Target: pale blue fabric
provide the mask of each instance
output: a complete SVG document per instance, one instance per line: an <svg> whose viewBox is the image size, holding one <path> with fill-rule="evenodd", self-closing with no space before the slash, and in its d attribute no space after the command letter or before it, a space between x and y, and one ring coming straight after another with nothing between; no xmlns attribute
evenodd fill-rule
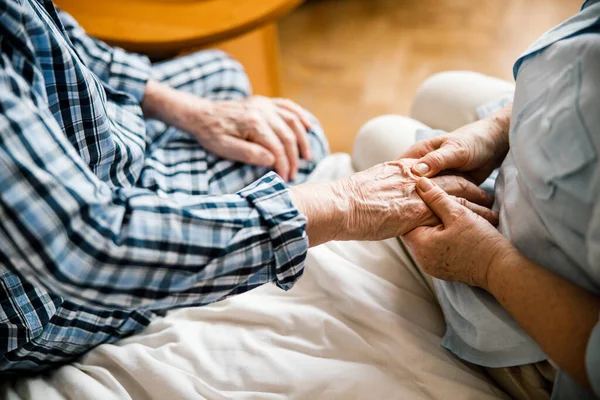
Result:
<svg viewBox="0 0 600 400"><path fill-rule="evenodd" d="M501 216L499 229L529 259L596 294L600 294L600 167L598 163L600 142L600 0L585 2L580 13L545 34L524 53L515 64L516 87L510 136L511 149L501 168L496 184L496 204ZM491 367L505 367L541 361L548 358L537 345L487 292L463 284L436 280L434 284L447 322L447 331L441 344L462 358L476 364ZM588 376L596 393L600 397L600 323L589 338L586 360ZM586 399L594 396L559 370L552 399Z"/></svg>

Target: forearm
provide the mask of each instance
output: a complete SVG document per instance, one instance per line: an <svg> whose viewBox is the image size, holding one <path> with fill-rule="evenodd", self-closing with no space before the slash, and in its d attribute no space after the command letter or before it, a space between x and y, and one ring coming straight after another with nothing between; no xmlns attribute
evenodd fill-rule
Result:
<svg viewBox="0 0 600 400"><path fill-rule="evenodd" d="M72 182L64 189L54 183L51 201L32 198L30 209L21 209L29 220L16 219L4 221L3 225L20 225L23 232L33 232L47 238L41 246L31 241L32 233L17 237L14 251L24 254L23 271L35 275L37 280L53 292L79 303L110 309L168 309L174 307L205 305L271 281L285 289L290 288L301 274L308 244L304 230L306 219L295 211L282 181L272 173L235 194L212 196L197 196L184 205L160 197L146 189L100 190L98 194L72 188L85 187L81 180ZM40 226L35 223L43 219L59 221L62 214L70 216L65 223ZM47 201L41 212L35 207ZM43 262L38 262L41 253L45 255ZM68 197L76 192L76 201Z"/></svg>
<svg viewBox="0 0 600 400"><path fill-rule="evenodd" d="M346 215L350 213L348 203L343 201L340 197L334 183L323 182L325 183L309 183L295 186L290 189L292 200L299 212L307 217L307 221L306 232L309 239L309 245L312 247L340 238L345 222Z"/></svg>
<svg viewBox="0 0 600 400"><path fill-rule="evenodd" d="M193 121L198 119L198 109L204 109L207 113L211 113L212 101L169 87L169 86L154 80L149 80L147 84L142 103L142 110L146 118L156 119L183 130L186 130ZM194 105L193 109L190 104Z"/></svg>
<svg viewBox="0 0 600 400"><path fill-rule="evenodd" d="M552 360L579 382L589 388L590 386L585 366L586 347L592 330L598 322L600 310L600 298L591 293L530 261L513 248L490 265L486 288L519 323L541 347Z"/></svg>
<svg viewBox="0 0 600 400"><path fill-rule="evenodd" d="M490 134L494 136L494 142L497 144L494 149L494 157L496 161L496 166L499 167L509 150L509 135L512 112L512 102L502 109L486 118L492 127Z"/></svg>

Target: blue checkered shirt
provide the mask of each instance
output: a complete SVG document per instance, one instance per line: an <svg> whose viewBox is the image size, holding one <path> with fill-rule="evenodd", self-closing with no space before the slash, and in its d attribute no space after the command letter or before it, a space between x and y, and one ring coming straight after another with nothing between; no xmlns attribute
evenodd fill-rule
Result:
<svg viewBox="0 0 600 400"><path fill-rule="evenodd" d="M202 53L162 67L152 65L146 57L125 52L88 37L72 18L56 9L49 0L0 0L0 372L37 371L72 360L99 344L111 342L142 329L158 311L179 307L205 305L272 281L287 290L301 275L308 246L304 218L293 205L286 184L272 171L223 160L203 150L190 136L156 121L145 121L140 105L147 80L152 77L211 98L237 98L245 96L247 81L239 65L221 52ZM320 133L309 133L316 160L328 150ZM314 167L315 161L301 165L301 179Z"/></svg>

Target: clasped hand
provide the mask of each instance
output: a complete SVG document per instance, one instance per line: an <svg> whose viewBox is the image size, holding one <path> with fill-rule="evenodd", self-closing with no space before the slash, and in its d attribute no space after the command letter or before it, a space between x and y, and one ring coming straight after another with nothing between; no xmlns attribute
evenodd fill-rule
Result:
<svg viewBox="0 0 600 400"><path fill-rule="evenodd" d="M499 166L508 150L508 129L511 107L489 118L466 126L452 133L418 143L410 149L404 156L420 158L413 167L414 174L426 177L419 179L417 186L417 194L439 219L441 223L433 227L419 226L402 237L410 248L417 262L426 273L443 280L456 281L484 288L488 287L488 272L492 264L511 249L511 243L495 229L494 225L453 198L432 180L427 178L442 172L451 170L466 174L476 183L480 183L487 178L493 169Z"/></svg>

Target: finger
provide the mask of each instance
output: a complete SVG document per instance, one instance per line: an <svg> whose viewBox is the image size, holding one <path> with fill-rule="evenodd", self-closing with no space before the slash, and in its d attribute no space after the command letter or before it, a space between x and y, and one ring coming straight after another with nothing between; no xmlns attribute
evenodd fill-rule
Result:
<svg viewBox="0 0 600 400"><path fill-rule="evenodd" d="M441 171L449 169L458 169L465 164L466 151L454 145L445 142L440 148L425 155L414 164L412 168L413 172L419 176L430 177L437 175Z"/></svg>
<svg viewBox="0 0 600 400"><path fill-rule="evenodd" d="M402 236L402 240L412 249L414 246L418 246L420 239L426 235L431 228L422 226L414 229L410 231Z"/></svg>
<svg viewBox="0 0 600 400"><path fill-rule="evenodd" d="M434 243L436 239L435 235L443 230L443 225L439 225L433 226L421 226L414 229L403 235L402 239L404 242L410 249L412 253L415 253L415 250L423 248Z"/></svg>
<svg viewBox="0 0 600 400"><path fill-rule="evenodd" d="M300 120L306 129L308 130L312 128L312 124L309 117L307 112L300 106L294 102L288 99L277 98L273 99L274 103L278 106L284 109L297 115Z"/></svg>
<svg viewBox="0 0 600 400"><path fill-rule="evenodd" d="M431 139L419 141L413 145L404 153L399 157L400 159L405 158L419 159L423 157L427 154L436 150L441 146L442 142L441 138L435 137Z"/></svg>
<svg viewBox="0 0 600 400"><path fill-rule="evenodd" d="M447 171L442 171L436 175L436 177L443 176L456 176L461 177L477 185L477 182L471 174L454 170L445 170ZM434 178L429 178L432 179L436 179Z"/></svg>
<svg viewBox="0 0 600 400"><path fill-rule="evenodd" d="M421 178L417 184L417 192L421 198L429 207L442 221L446 227L457 219L462 217L465 215L466 209L462 205L455 201L453 197L448 194L442 189L430 180L427 178Z"/></svg>
<svg viewBox="0 0 600 400"><path fill-rule="evenodd" d="M294 114L282 108L277 108L278 112L281 117L292 130L296 137L301 156L306 160L311 160L310 148L307 131L300 121L298 117Z"/></svg>
<svg viewBox="0 0 600 400"><path fill-rule="evenodd" d="M490 208L493 204L494 200L487 192L476 185L471 181L461 176L453 175L446 175L442 176L438 176L431 179L440 187L449 194L457 197L466 199L470 202Z"/></svg>
<svg viewBox="0 0 600 400"><path fill-rule="evenodd" d="M263 121L257 127L257 132L252 141L264 147L272 153L275 157L274 168L275 172L279 174L282 179L289 182L289 170L290 172L289 161L281 141L275 133L267 123Z"/></svg>
<svg viewBox="0 0 600 400"><path fill-rule="evenodd" d="M275 161L275 156L265 148L257 144L243 140L230 136L222 136L221 139L209 148L205 146L210 151L223 158L248 164L265 167L270 167L274 165Z"/></svg>
<svg viewBox="0 0 600 400"><path fill-rule="evenodd" d="M473 212L478 215L485 219L493 225L496 226L499 224L499 216L498 212L494 211L489 208L481 206L477 204L471 202L463 198L455 198L455 201L459 203Z"/></svg>
<svg viewBox="0 0 600 400"><path fill-rule="evenodd" d="M291 181L295 180L299 165L299 156L297 140L293 132L283 120L277 115L273 115L270 120L271 127L280 140L284 147L289 164L289 177Z"/></svg>

